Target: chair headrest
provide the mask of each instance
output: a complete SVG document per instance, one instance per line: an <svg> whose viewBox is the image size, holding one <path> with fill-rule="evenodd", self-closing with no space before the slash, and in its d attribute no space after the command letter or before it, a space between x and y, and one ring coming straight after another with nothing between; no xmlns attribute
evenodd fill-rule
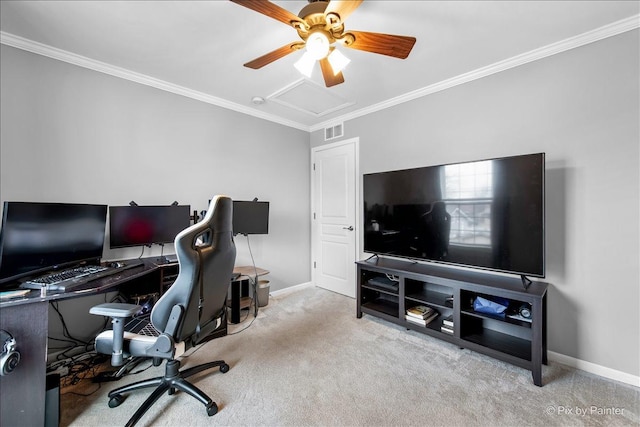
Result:
<svg viewBox="0 0 640 427"><path fill-rule="evenodd" d="M212 198L206 214L202 222L208 225L212 228L214 233L227 232L232 232L233 228L232 220L233 218L232 212L233 206L232 200L230 197L223 195L217 195Z"/></svg>
<svg viewBox="0 0 640 427"><path fill-rule="evenodd" d="M192 225L179 233L174 240L176 251L179 252L178 248L184 245L190 246L196 244L195 239L205 233L210 232L214 235L225 233L232 233L233 229L233 203L230 197L222 195L217 195L212 198L209 208L202 221Z"/></svg>

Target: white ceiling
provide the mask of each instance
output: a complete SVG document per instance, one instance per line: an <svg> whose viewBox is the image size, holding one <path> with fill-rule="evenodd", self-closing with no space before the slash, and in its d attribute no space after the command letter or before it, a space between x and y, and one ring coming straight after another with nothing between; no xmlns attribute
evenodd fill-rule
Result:
<svg viewBox="0 0 640 427"><path fill-rule="evenodd" d="M346 21L346 29L414 36L417 41L409 57L403 60L350 49L341 49L352 61L344 72L345 83L325 89L318 65L310 81L305 81L293 65L303 52L296 52L258 70L243 67L244 63L291 42L299 40L294 28L226 0L208 1L4 1L0 1L0 27L2 43L39 53L305 130L314 130L326 125L382 108L593 41L638 27L640 1L365 1ZM296 15L307 1L275 1ZM254 96L267 99L261 106L251 103ZM318 105L308 99L310 93L315 94Z"/></svg>

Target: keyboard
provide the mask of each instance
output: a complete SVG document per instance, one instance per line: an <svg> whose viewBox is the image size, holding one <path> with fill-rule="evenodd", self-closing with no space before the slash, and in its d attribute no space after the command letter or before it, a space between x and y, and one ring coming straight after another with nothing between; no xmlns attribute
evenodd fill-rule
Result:
<svg viewBox="0 0 640 427"><path fill-rule="evenodd" d="M124 270L142 265L144 263L140 262L130 262L119 267L99 266L92 265L86 266L81 266L53 272L39 277L30 279L20 285L20 288L27 289L40 289L44 286L47 291L60 291L65 292L81 286L93 280L116 274Z"/></svg>
<svg viewBox="0 0 640 427"><path fill-rule="evenodd" d="M109 267L97 266L85 266L81 267L73 268L52 273L29 280L25 283L28 283L40 286L45 285L55 285L69 279L84 277L89 275L95 273L107 270Z"/></svg>

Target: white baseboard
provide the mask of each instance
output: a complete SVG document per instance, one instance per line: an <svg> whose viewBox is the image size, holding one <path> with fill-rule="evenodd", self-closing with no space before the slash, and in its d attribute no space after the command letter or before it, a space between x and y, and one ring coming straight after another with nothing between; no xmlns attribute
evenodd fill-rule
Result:
<svg viewBox="0 0 640 427"><path fill-rule="evenodd" d="M558 353L550 351L547 351L548 359L551 361L566 365L570 367L578 369L600 376L625 383L640 388L640 377L589 362L578 359Z"/></svg>
<svg viewBox="0 0 640 427"><path fill-rule="evenodd" d="M275 296L281 296L289 294L289 293L297 291L307 287L313 286L312 282L306 282L300 284L289 287L282 289L270 292L270 295Z"/></svg>

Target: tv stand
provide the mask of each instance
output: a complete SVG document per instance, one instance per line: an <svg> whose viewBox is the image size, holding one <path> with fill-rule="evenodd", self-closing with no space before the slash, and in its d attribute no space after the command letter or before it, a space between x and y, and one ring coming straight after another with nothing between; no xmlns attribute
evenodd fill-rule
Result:
<svg viewBox="0 0 640 427"><path fill-rule="evenodd" d="M361 318L363 313L374 316L419 332L530 370L535 385L542 386L542 364L547 364L546 331L546 299L547 283L509 277L490 273L450 268L382 257L357 262L357 317ZM486 314L474 310L474 301L479 296L487 299L504 298L510 302L505 315ZM433 321L424 326L404 319L408 308L425 304L440 313ZM390 276L397 280L397 287L380 286L381 279ZM519 315L518 310L524 304L529 310L524 312L529 318Z"/></svg>

